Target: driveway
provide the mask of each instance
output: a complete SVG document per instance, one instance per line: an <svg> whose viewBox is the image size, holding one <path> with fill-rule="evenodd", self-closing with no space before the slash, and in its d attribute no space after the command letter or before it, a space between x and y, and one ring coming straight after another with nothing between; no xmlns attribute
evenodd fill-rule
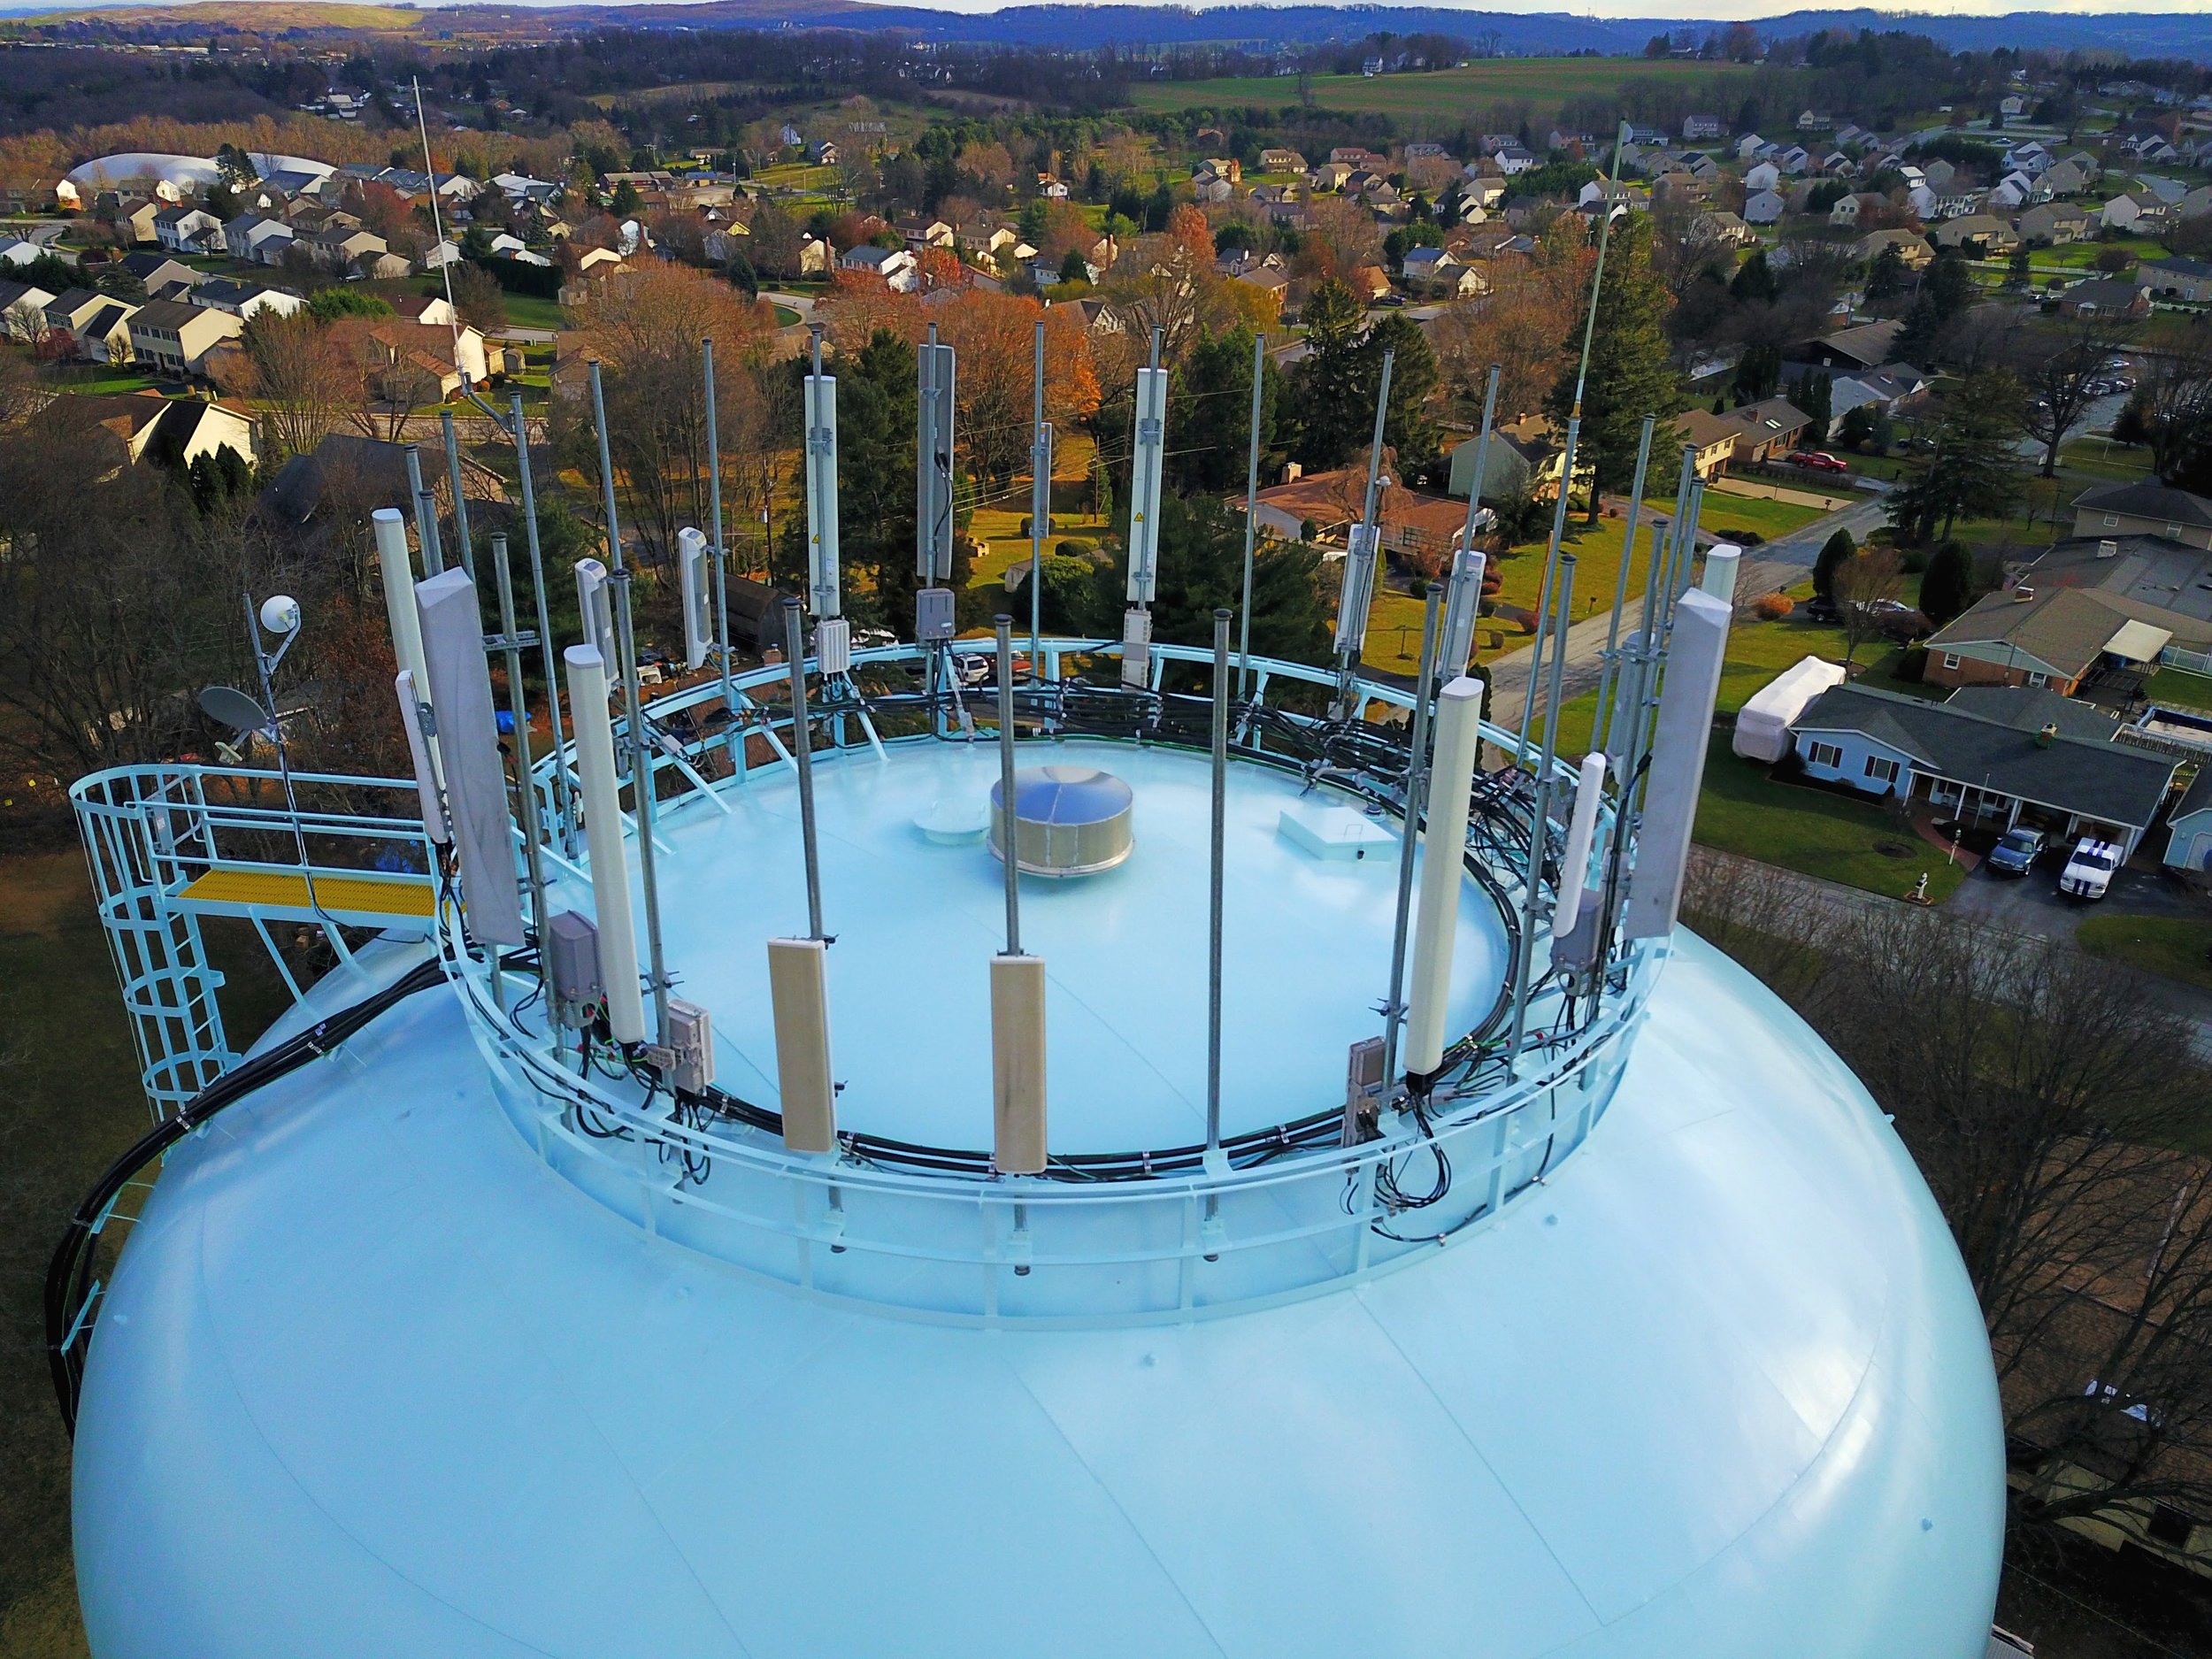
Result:
<svg viewBox="0 0 2212 1659"><path fill-rule="evenodd" d="M2208 913L2205 902L2165 877L2131 864L2116 872L2107 897L2096 902L2074 901L2057 893L2056 876L2062 861L2063 848L2050 852L2024 877L2007 877L1993 872L1985 864L1974 871L1945 903L1944 910L2000 930L2071 944L2077 925L2092 916L2113 914L2204 918Z"/></svg>

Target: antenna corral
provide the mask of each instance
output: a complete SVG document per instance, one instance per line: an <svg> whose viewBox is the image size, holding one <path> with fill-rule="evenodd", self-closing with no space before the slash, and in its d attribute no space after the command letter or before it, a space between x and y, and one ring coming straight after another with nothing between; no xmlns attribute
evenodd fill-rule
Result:
<svg viewBox="0 0 2212 1659"><path fill-rule="evenodd" d="M1577 560L1556 515L1517 730L1484 718L1480 472L1409 685L1368 677L1360 645L1386 572L1383 434L1391 362L1323 667L1253 655L1227 607L1206 642L1156 638L1168 379L1156 339L1135 388L1126 611L1120 638L960 636L952 575L956 358L933 334L918 348L917 580L910 641L856 647L842 611L834 383L816 345L804 385L806 594L783 601L781 662L749 667L731 650L719 488L676 541L685 662L698 681L655 697L641 684L597 366L592 365L606 545L575 570L580 637L555 640L530 512L534 634L494 541L499 634L421 495L374 517L411 778L291 774L269 680L303 623L276 602L250 616L296 861L272 863L269 815L217 769L153 766L86 780L76 795L162 1127L88 1201L49 1281L57 1388L73 1421L90 1361L79 1526L94 1624L121 1630L177 1560L204 1586L225 1565L194 1548L251 1535L251 1583L305 1588L367 1651L488 1652L484 1631L554 1650L871 1651L830 1563L906 1586L909 1651L1026 1652L1040 1618L1099 1609L1045 1644L1071 1652L1442 1652L1486 1619L1507 1659L1580 1643L1635 1659L1788 1652L1810 1608L1883 1621L1863 1652L1964 1652L2002 1533L2002 1448L1985 1340L1955 1248L1892 1135L1796 1023L1677 928L1694 814L1731 619L1732 549L1692 585L1698 502L1688 449L1639 596L1614 593L1590 753L1560 752ZM351 969L307 992L306 1034L242 1063L224 1039L201 916L323 926ZM252 1182L203 1261L201 1228L150 1233L104 1292L91 1271L114 1201L153 1156L196 1167L154 1189L150 1215ZM218 1527L133 1529L135 1493L170 1452L219 1487ZM975 1581L1048 1586L1018 1638L976 1624ZM522 677L535 647L567 695L534 749ZM515 1514L544 1514L548 1548L478 1558ZM355 1310L358 1342L255 1301ZM266 1136L281 1103L335 1102L310 1133ZM240 1240L265 1228L283 1270L238 1278ZM1655 422L1647 419L1627 534L1639 533ZM503 658L512 732L503 742L488 658ZM192 1131L235 1099L240 1144Z"/></svg>

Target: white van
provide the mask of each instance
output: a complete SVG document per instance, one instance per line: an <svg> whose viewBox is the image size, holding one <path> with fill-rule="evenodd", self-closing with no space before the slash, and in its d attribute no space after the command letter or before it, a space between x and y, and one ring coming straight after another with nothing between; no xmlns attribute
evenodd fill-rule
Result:
<svg viewBox="0 0 2212 1659"><path fill-rule="evenodd" d="M2058 879L2058 890L2063 895L2085 900L2097 900L2106 896L2113 873L2124 859L2120 844L2093 834L2081 837Z"/></svg>

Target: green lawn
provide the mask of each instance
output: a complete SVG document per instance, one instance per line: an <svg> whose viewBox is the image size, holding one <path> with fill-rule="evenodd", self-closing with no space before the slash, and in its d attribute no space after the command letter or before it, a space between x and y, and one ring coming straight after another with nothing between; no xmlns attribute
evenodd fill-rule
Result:
<svg viewBox="0 0 2212 1659"><path fill-rule="evenodd" d="M1763 765L1737 757L1717 736L1708 757L1694 836L1700 843L1868 891L1901 898L1925 872L1930 898L1939 902L1955 889L1967 874L1882 807L1814 788L1773 782Z"/></svg>
<svg viewBox="0 0 2212 1659"><path fill-rule="evenodd" d="M1305 80L1306 96L1321 109L1460 123L1472 106L1500 100L1530 107L1532 119L1551 119L1568 101L1584 97L1612 98L1632 85L1663 86L1733 107L1741 84L1755 73L1748 67L1666 60L1556 58L1488 59L1459 68L1377 76L1313 75ZM1212 111L1238 106L1293 107L1301 101L1300 81L1294 75L1140 83L1131 88L1132 104L1143 111Z"/></svg>
<svg viewBox="0 0 2212 1659"><path fill-rule="evenodd" d="M801 314L788 306L774 303L772 308L776 326L780 328L791 326L802 321Z"/></svg>
<svg viewBox="0 0 2212 1659"><path fill-rule="evenodd" d="M2077 943L2093 955L2212 992L2212 919L2108 915L2085 919L2076 930Z"/></svg>
<svg viewBox="0 0 2212 1659"><path fill-rule="evenodd" d="M2176 668L2164 668L2157 671L2146 684L2147 695L2158 703L2212 712L2212 678Z"/></svg>
<svg viewBox="0 0 2212 1659"><path fill-rule="evenodd" d="M557 331L566 326L565 313L556 300L538 296L508 293L503 299L509 325L512 326Z"/></svg>

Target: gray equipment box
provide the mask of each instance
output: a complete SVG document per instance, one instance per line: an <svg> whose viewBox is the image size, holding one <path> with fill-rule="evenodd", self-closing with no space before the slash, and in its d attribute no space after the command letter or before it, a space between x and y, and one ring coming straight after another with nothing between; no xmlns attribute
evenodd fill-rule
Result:
<svg viewBox="0 0 2212 1659"><path fill-rule="evenodd" d="M951 589L933 587L921 589L917 593L917 615L916 641L920 643L948 642L956 636L955 595Z"/></svg>
<svg viewBox="0 0 2212 1659"><path fill-rule="evenodd" d="M571 910L555 913L548 923L546 941L556 1011L565 1025L577 1026L584 1023L582 1011L596 1005L604 995L595 926L590 918Z"/></svg>

